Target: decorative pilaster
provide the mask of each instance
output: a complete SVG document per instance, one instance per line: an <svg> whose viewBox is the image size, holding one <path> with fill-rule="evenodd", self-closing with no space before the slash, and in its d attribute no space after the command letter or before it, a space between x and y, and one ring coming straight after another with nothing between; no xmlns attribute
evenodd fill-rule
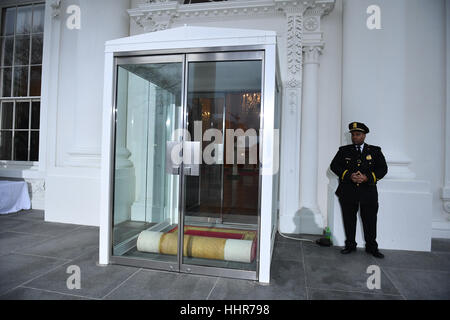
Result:
<svg viewBox="0 0 450 320"><path fill-rule="evenodd" d="M283 117L282 164L280 192L280 228L282 232L318 234L322 232L323 224L323 218L318 208L317 189L318 176L317 163L318 153L317 142L318 138L317 127L317 115L318 77L319 58L323 45L320 29L320 18L332 10L335 1L329 1L318 4L314 1L280 3L279 7L286 13L287 32L286 37L286 48L287 76L284 82L284 101L288 104L284 108Z"/></svg>
<svg viewBox="0 0 450 320"><path fill-rule="evenodd" d="M301 125L300 174L300 222L300 233L306 233L321 234L323 227L323 219L319 209L317 195L318 173L318 87L319 59L323 46L320 44L316 45L310 45L303 47L304 56L303 65L303 93Z"/></svg>
<svg viewBox="0 0 450 320"><path fill-rule="evenodd" d="M296 213L299 208L299 167L298 165L300 157L300 127L301 117L300 106L301 102L302 70L302 49L303 27L303 8L283 8L286 15L286 53L285 57L286 61L286 68L284 72L285 76L283 84L284 105L282 109L283 137L281 141L280 178L280 231L290 233L296 233L298 224L296 220Z"/></svg>
<svg viewBox="0 0 450 320"><path fill-rule="evenodd" d="M446 147L444 153L444 185L442 189L441 197L443 202L443 207L446 221L450 223L450 149ZM446 66L447 70L446 74L447 90L446 98L445 123L445 129L444 146L447 146L450 144L450 58L447 53L446 60ZM446 5L446 26L447 34L446 32L447 44L447 52L450 52L450 4L447 0Z"/></svg>
<svg viewBox="0 0 450 320"><path fill-rule="evenodd" d="M324 47L322 33L320 30L320 21L322 16L328 12L327 8L323 6L312 6L305 11L303 19L304 21L303 44L302 48L303 54L303 73L302 94L300 156L300 191L299 232L311 234L320 234L323 232L324 220L318 205L318 143L318 80L320 60L320 56Z"/></svg>

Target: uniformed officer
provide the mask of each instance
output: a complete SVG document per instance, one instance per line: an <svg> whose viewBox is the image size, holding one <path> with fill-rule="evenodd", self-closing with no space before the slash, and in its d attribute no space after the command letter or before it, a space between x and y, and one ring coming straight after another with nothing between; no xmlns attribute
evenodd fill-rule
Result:
<svg viewBox="0 0 450 320"><path fill-rule="evenodd" d="M352 136L352 144L340 147L339 150L331 163L330 168L339 178L339 185L336 191L341 206L346 237L345 246L341 253L346 254L356 251L357 244L355 240L357 216L358 209L360 209L365 241L365 246L366 252L378 258L384 258L383 254L379 252L376 240L376 229L378 206L378 195L376 183L386 175L388 169L385 158L380 147L371 145L364 142L367 133L369 133L369 129L364 123L356 122L353 122L348 125Z"/></svg>

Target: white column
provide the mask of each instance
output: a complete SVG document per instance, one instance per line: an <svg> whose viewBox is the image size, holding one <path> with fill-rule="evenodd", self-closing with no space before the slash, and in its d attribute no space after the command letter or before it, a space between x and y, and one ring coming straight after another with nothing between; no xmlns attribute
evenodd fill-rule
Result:
<svg viewBox="0 0 450 320"><path fill-rule="evenodd" d="M446 46L447 44L446 50L447 54L446 55L446 97L445 124L444 122L445 130L444 146L450 146L450 1L446 1ZM442 189L442 193L441 197L443 202L445 225L441 228L447 230L447 236L450 222L450 148L446 147L444 153L445 151L444 166L445 173L444 180L444 185Z"/></svg>
<svg viewBox="0 0 450 320"><path fill-rule="evenodd" d="M281 108L282 116L282 130L280 168L280 205L279 228L281 232L290 233L298 233L299 222L297 213L299 208L299 175L300 141L301 103L302 47L302 30L303 19L302 12L291 10L286 13L287 32L286 39L286 58L287 64L285 72L286 76L283 85L283 107Z"/></svg>
<svg viewBox="0 0 450 320"><path fill-rule="evenodd" d="M323 219L318 206L317 196L318 162L318 84L319 58L323 45L318 45L309 45L303 47L304 56L303 67L303 95L302 108L301 131L300 170L300 232L318 234L322 233L323 225Z"/></svg>

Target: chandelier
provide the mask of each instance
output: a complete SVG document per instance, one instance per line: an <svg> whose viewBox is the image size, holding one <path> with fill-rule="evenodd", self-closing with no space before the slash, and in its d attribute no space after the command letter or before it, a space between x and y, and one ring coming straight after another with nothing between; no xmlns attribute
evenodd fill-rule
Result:
<svg viewBox="0 0 450 320"><path fill-rule="evenodd" d="M259 110L259 106L261 102L261 94L259 93L244 93L242 96L242 108L246 113L254 112Z"/></svg>
<svg viewBox="0 0 450 320"><path fill-rule="evenodd" d="M212 114L208 111L203 111L202 114L202 119L205 120L209 120L211 115Z"/></svg>

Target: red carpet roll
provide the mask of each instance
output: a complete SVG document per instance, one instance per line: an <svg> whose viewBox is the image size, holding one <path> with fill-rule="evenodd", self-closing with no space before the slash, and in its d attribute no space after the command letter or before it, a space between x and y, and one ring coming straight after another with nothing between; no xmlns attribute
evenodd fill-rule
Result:
<svg viewBox="0 0 450 320"><path fill-rule="evenodd" d="M230 239L209 237L189 235L184 235L183 255L189 257L222 260L240 262L245 262L249 263L253 261L256 255L256 242L251 240ZM178 233L167 233L151 231L144 231L139 234L137 242L137 250L144 252L157 253L175 255L177 254L177 247Z"/></svg>

